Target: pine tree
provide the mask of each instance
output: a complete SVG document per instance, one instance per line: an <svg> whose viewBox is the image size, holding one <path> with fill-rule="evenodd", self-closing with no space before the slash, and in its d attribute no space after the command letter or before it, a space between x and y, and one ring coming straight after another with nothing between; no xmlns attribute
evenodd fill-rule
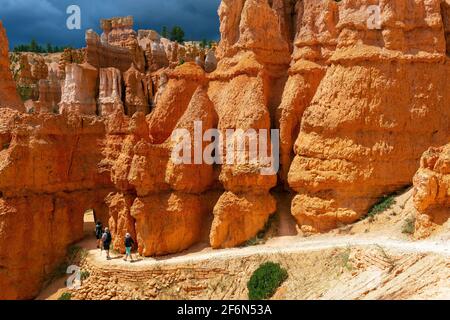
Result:
<svg viewBox="0 0 450 320"><path fill-rule="evenodd" d="M170 34L170 40L175 41L179 43L183 43L184 41L185 33L183 29L179 26L174 26Z"/></svg>
<svg viewBox="0 0 450 320"><path fill-rule="evenodd" d="M35 39L32 39L30 45L30 52L38 52L38 45Z"/></svg>
<svg viewBox="0 0 450 320"><path fill-rule="evenodd" d="M203 49L205 49L207 47L208 43L206 39L203 39L200 43L200 47Z"/></svg>
<svg viewBox="0 0 450 320"><path fill-rule="evenodd" d="M168 38L169 36L167 26L163 26L162 28L161 35L163 38Z"/></svg>

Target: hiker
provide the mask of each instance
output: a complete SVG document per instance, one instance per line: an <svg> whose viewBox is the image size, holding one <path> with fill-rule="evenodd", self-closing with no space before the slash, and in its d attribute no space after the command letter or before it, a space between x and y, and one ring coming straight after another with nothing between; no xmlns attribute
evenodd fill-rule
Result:
<svg viewBox="0 0 450 320"><path fill-rule="evenodd" d="M129 255L131 262L133 262L133 258L131 252L132 248L134 244L135 243L130 234L131 233L126 233L125 239L124 243L125 241L126 254L124 259L122 260L127 261Z"/></svg>
<svg viewBox="0 0 450 320"><path fill-rule="evenodd" d="M99 221L96 222L95 230L95 234L97 241L97 248L102 248L101 244L102 240L101 242L103 231L102 233L103 228L102 223Z"/></svg>
<svg viewBox="0 0 450 320"><path fill-rule="evenodd" d="M112 241L112 237L110 232L108 228L105 228L104 232L102 236L103 248L106 252L107 256L107 260L111 259L110 258L109 252L111 243Z"/></svg>

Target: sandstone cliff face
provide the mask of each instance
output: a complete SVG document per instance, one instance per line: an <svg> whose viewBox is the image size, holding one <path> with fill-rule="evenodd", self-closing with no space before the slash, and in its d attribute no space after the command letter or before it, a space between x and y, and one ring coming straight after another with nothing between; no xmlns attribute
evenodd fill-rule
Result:
<svg viewBox="0 0 450 320"><path fill-rule="evenodd" d="M93 208L97 218L106 221L107 208L102 199L113 189L108 176L97 172L97 164L100 160L99 142L104 133L104 125L94 118L87 120L73 114L69 117L50 115L23 115L9 112L0 116L0 124L3 148L0 152L0 205L2 213L0 217L0 263L3 267L0 277L0 299L19 299L32 298L38 291L45 276L51 273L65 255L67 246L83 238L83 217L86 210Z"/></svg>
<svg viewBox="0 0 450 320"><path fill-rule="evenodd" d="M450 219L450 145L437 148L431 148L424 153L420 162L420 168L414 177L414 201L416 209L420 213L416 218L416 228L415 235L420 238L429 236L433 231L441 226Z"/></svg>
<svg viewBox="0 0 450 320"><path fill-rule="evenodd" d="M146 48L145 54L147 58L148 62L148 66L149 70L153 72L159 70L157 69L168 67L169 65L169 61L165 51L164 46L160 43L156 41L152 43L147 45Z"/></svg>
<svg viewBox="0 0 450 320"><path fill-rule="evenodd" d="M10 64L8 54L8 50L9 46L5 30L0 20L0 108L9 107L21 111L25 111L23 104L20 99L17 93L15 84L14 84L9 67Z"/></svg>
<svg viewBox="0 0 450 320"><path fill-rule="evenodd" d="M145 62L144 53L139 44L137 33L133 29L134 22L133 17L129 16L128 17L124 17L101 20L101 26L103 31L102 38L103 42L112 46L125 48L129 49L132 61L138 70L143 71L145 70Z"/></svg>
<svg viewBox="0 0 450 320"><path fill-rule="evenodd" d="M125 102L126 112L128 115L132 115L137 112L141 112L145 114L148 114L150 110L149 105L149 100L150 96L149 89L149 84L147 79L144 74L138 71L133 64L124 74L125 88Z"/></svg>
<svg viewBox="0 0 450 320"><path fill-rule="evenodd" d="M99 96L98 101L99 115L104 116L117 112L124 112L124 108L122 100L122 77L119 69L113 68L101 68L100 73Z"/></svg>
<svg viewBox="0 0 450 320"><path fill-rule="evenodd" d="M281 90L274 95L270 90L270 86L283 78L282 71L287 69L289 62L289 46L282 36L273 33L273 40L279 47L276 55L267 44L262 48L265 26L280 28L276 12L264 1L249 1L247 5L242 7L242 36L248 39L228 48L221 48L225 58L219 63L216 71L209 76L195 63L188 62L172 70L159 74L160 83L155 100L155 107L147 118L150 139L139 139L132 133L126 137L112 170L112 179L121 189L138 194L130 211L134 218L140 253L147 256L176 252L187 248L203 237L204 223L210 219L207 214L214 214L210 238L213 247L228 247L238 245L248 240L263 228L269 217L276 209L275 202L268 191L276 185L276 174L264 176L259 171L266 165L262 163L250 164L222 165L216 171L211 164L174 164L171 155L176 145L170 140L174 130L187 130L193 140L195 132L195 121L202 121L201 135L208 129L217 128L224 133L228 129L271 129L271 112L269 104L274 104L276 94L281 95ZM203 199L212 188L229 190L207 206L211 209L205 211ZM250 15L254 9L269 20L265 25ZM183 230L190 230L183 241L177 238L177 234L188 232ZM172 227L172 219L183 221L177 228ZM172 58L177 50L175 45L167 55ZM187 50L186 55L197 55ZM199 146L202 152L207 144ZM247 205L258 209L249 210ZM242 233L235 230L243 227ZM258 31L253 35L252 29Z"/></svg>
<svg viewBox="0 0 450 320"><path fill-rule="evenodd" d="M123 253L125 252L125 247L124 240L127 233L129 233L135 242L135 250L137 246L137 240L135 228L135 219L131 216L130 209L133 203L134 198L133 195L118 193L110 193L105 200L109 209L109 228L111 232L113 240L112 244L114 249Z"/></svg>
<svg viewBox="0 0 450 320"><path fill-rule="evenodd" d="M216 112L212 103L208 97L204 87L198 87L186 109L185 114L181 117L174 130L187 130L191 136L190 145L194 146L190 151L189 157L194 160L195 154L196 143L196 134L203 136L207 130L216 128L218 119ZM215 179L214 170L212 165L207 163L197 164L193 163L189 164L175 164L172 158L168 162L166 171L165 180L173 190L188 193L202 193L208 190L213 186ZM195 133L195 122L201 121L202 125L201 131ZM207 141L197 147L203 153L208 144Z"/></svg>
<svg viewBox="0 0 450 320"><path fill-rule="evenodd" d="M118 69L122 72L124 72L130 67L133 62L133 58L130 53L130 50L127 48L110 45L106 39L102 39L99 35L92 30L88 30L86 33L86 45L85 62L97 68L106 68L113 67Z"/></svg>
<svg viewBox="0 0 450 320"><path fill-rule="evenodd" d="M289 171L288 184L299 194L293 201L291 211L304 231L326 231L339 225L356 221L381 197L411 184L412 178L418 166L420 156L429 146L443 144L450 134L448 124L448 80L449 69L439 1L420 1L414 6L406 6L405 1L387 2L382 5L382 30L369 30L367 26L367 7L372 2L364 1L357 6L356 1L345 1L338 5L339 17L336 26L338 36L336 49L329 59L330 63L310 105L305 109L301 122L300 132L294 148L296 154Z"/></svg>
<svg viewBox="0 0 450 320"><path fill-rule="evenodd" d="M84 63L86 64L70 64L66 66L66 76L62 90L62 96L60 104L60 113L74 112L74 113L90 115L95 115L97 111L96 92L97 94L97 80L99 71L90 64Z"/></svg>
<svg viewBox="0 0 450 320"><path fill-rule="evenodd" d="M86 62L87 50L79 49L74 49L68 48L64 50L64 51L61 55L59 61L58 59L57 75L59 79L64 79L65 77L65 68L67 64L77 63L78 64L82 64Z"/></svg>
<svg viewBox="0 0 450 320"><path fill-rule="evenodd" d="M39 92L39 96L38 101L35 102L36 110L34 110L38 113L58 113L59 109L58 105L61 99L62 91L61 93L62 82L57 78L56 74L51 71L47 80L42 79L38 81Z"/></svg>
<svg viewBox="0 0 450 320"><path fill-rule="evenodd" d="M58 105L61 99L61 85L60 81L65 75L60 73L58 62L65 54L63 53L42 54L26 52L16 52L10 54L11 65L9 65L16 83L17 91L25 102L26 112L45 113L53 112L58 113Z"/></svg>
<svg viewBox="0 0 450 320"><path fill-rule="evenodd" d="M276 211L276 200L270 195L264 194L260 195L252 193L241 193L225 192L220 198L214 208L214 218L211 229L210 240L212 248L227 248L242 244L256 235L259 231L263 229L270 215Z"/></svg>
<svg viewBox="0 0 450 320"><path fill-rule="evenodd" d="M447 55L450 55L450 1L448 0L442 0L441 6L443 23L444 23L444 29L446 41L446 47Z"/></svg>
<svg viewBox="0 0 450 320"><path fill-rule="evenodd" d="M272 89L282 82L289 63L289 44L281 34L278 16L266 1L247 0L249 1L223 1L219 9L222 40L217 50L220 60L216 71L211 74L208 92L218 114L218 129L225 133L227 129L242 129L269 130L267 137L270 138L271 114L282 92ZM228 164L222 165L219 179L227 192L222 195L214 209L214 217L210 237L211 244L216 248L236 246L253 237L265 224L270 214L274 213L276 208L271 199L269 191L277 182L276 174L262 175L261 170L264 166L263 162L240 164L235 161L233 165ZM254 212L246 210L245 205L253 207L262 202L273 204L262 206ZM238 221L242 222L240 232L231 232L237 225ZM266 148L271 152L270 140L264 145L260 144L259 148ZM249 145L245 145L245 151L249 152ZM237 202L234 206L233 201Z"/></svg>
<svg viewBox="0 0 450 320"><path fill-rule="evenodd" d="M48 73L49 73L48 67L43 57L38 56L38 57L32 60L31 69L31 74L32 78L34 81L38 81L42 79L46 79L48 77Z"/></svg>
<svg viewBox="0 0 450 320"><path fill-rule="evenodd" d="M167 79L167 84L160 88L155 103L155 108L149 116L148 123L149 123L151 143L160 144L170 137L173 130L177 122L185 112L196 89L206 83L206 76L203 70L193 63L186 63L173 70L166 73Z"/></svg>
<svg viewBox="0 0 450 320"><path fill-rule="evenodd" d="M327 67L326 62L330 57L331 53L335 51L337 34L336 27L336 22L339 15L338 6L334 1L300 1L295 8L295 19L292 23L296 34L293 44L293 50L291 66L288 72L289 77L285 85L280 105L278 106L276 116L280 131L280 140L281 166L280 177L287 187L287 176L294 154L294 144L299 134L301 121L304 112L311 102L324 75Z"/></svg>
<svg viewBox="0 0 450 320"><path fill-rule="evenodd" d="M137 239L139 243L139 253L144 256L161 255L178 252L190 247L191 245L200 240L201 232L205 218L205 213L199 196L179 193L169 193L165 194L154 194L147 197L136 199L131 209L131 214L136 221L137 233Z"/></svg>

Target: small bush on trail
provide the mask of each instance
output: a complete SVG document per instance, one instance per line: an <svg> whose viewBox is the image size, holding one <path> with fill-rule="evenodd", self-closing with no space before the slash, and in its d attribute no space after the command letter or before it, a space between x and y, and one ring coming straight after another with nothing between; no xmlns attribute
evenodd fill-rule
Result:
<svg viewBox="0 0 450 320"><path fill-rule="evenodd" d="M250 300L258 300L267 299L273 296L273 295L280 286L288 277L287 271L280 266L280 264L271 262L267 262L259 266L258 270L255 270L247 284L248 290L248 296Z"/></svg>
<svg viewBox="0 0 450 320"><path fill-rule="evenodd" d="M351 248L349 245L345 250L339 254L339 258L341 261L341 267L344 268L345 268L350 271L352 270L352 265L350 262Z"/></svg>
<svg viewBox="0 0 450 320"><path fill-rule="evenodd" d="M389 209L393 206L396 202L394 195L390 195L392 196L386 196L383 198L376 204L371 208L367 216L371 219L373 219L376 215Z"/></svg>

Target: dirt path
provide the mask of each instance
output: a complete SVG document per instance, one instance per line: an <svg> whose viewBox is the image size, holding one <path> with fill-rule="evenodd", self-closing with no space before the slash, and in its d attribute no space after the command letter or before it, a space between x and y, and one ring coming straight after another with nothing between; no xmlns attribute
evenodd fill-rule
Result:
<svg viewBox="0 0 450 320"><path fill-rule="evenodd" d="M296 237L284 237L276 238L263 245L241 248L217 250L213 250L199 246L200 250L196 252L184 253L181 255L174 255L158 258L141 258L137 261L133 263L122 261L121 256L112 255L113 260L106 260L105 255L101 254L99 250L90 250L88 258L89 262L100 267L108 266L115 268L124 267L128 269L143 269L156 266L160 267L163 266L197 263L204 261L242 257L246 257L259 254L286 254L325 250L334 248L359 247L375 246L401 253L431 253L440 255L446 257L450 257L450 245L443 241L433 241L429 240L419 241L413 241L357 235L355 236L348 236L318 237L313 239Z"/></svg>

